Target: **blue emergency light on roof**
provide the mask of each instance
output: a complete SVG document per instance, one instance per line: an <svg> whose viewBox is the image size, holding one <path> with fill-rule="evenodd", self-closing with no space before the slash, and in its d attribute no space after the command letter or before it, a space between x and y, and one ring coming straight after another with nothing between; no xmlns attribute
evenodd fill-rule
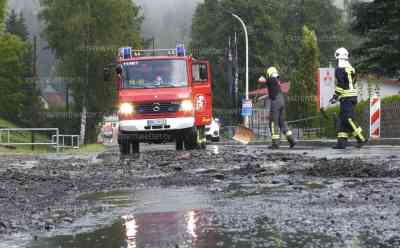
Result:
<svg viewBox="0 0 400 248"><path fill-rule="evenodd" d="M178 44L176 48L176 52L177 56L185 56L185 52L186 54L184 44Z"/></svg>
<svg viewBox="0 0 400 248"><path fill-rule="evenodd" d="M124 47L119 49L120 58L124 59L128 59L132 58L132 48L130 47Z"/></svg>

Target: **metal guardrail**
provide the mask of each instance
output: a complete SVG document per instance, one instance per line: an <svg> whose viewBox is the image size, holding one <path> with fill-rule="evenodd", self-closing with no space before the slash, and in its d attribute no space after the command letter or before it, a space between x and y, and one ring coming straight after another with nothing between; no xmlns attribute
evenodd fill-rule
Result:
<svg viewBox="0 0 400 248"><path fill-rule="evenodd" d="M0 129L0 145L45 145L54 146L56 149L58 153L59 151L59 146L58 148L59 140L59 129L57 128L3 128L5 129ZM56 133L56 137L55 141L51 140L48 141L50 142L19 142L21 141L14 142L15 138L13 140L12 134L15 133L19 133L24 132L31 132L32 136L34 132L54 132ZM7 136L6 137L3 142L3 136Z"/></svg>
<svg viewBox="0 0 400 248"><path fill-rule="evenodd" d="M52 142L55 143L57 142L57 138L58 140L58 141L57 147L60 148L79 149L80 148L80 144L79 139L80 141L80 136L78 135L52 135Z"/></svg>

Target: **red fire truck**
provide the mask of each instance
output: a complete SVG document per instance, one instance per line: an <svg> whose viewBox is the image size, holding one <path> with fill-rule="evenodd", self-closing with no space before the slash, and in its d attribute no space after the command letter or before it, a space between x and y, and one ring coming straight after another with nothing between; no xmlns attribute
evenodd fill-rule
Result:
<svg viewBox="0 0 400 248"><path fill-rule="evenodd" d="M211 86L212 82L209 62L201 60L197 60L190 56L187 56L183 45L178 45L176 49L142 50L134 50L129 47L120 48L117 63L117 77L119 108L119 125L118 142L122 154L139 153L139 143L157 143L176 142L176 150L188 150L205 148L205 126L210 124L212 120L212 99Z"/></svg>

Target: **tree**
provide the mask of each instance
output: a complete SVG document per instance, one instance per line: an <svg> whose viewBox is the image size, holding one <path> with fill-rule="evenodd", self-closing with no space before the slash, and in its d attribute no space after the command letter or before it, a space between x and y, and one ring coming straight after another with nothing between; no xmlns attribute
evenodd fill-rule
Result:
<svg viewBox="0 0 400 248"><path fill-rule="evenodd" d="M303 26L303 32L301 46L298 52L298 64L294 79L291 85L289 97L289 114L292 119L298 119L313 116L317 112L316 97L317 93L316 78L315 76L320 66L320 53L317 38L315 32L311 30L306 26Z"/></svg>
<svg viewBox="0 0 400 248"><path fill-rule="evenodd" d="M40 102L38 96L38 92L29 81L27 78L32 76L31 71L32 66L31 46L27 43L28 34L23 16L17 16L13 10L7 20L6 29L7 33L3 35L0 34L0 115L4 118L8 119L25 126L29 124L31 127L34 123L33 120L38 114L28 110L34 107L38 107ZM0 25L2 25L4 14L4 5L5 1L0 0ZM34 108L37 110L40 108Z"/></svg>
<svg viewBox="0 0 400 248"><path fill-rule="evenodd" d="M334 55L335 50L339 47L346 47L351 48L353 45L351 41L351 35L342 17L343 12L334 6L331 0L286 0L281 3L285 9L281 25L282 31L285 35L283 40L287 49L283 49L288 53L284 55L288 58L287 64L290 64L290 70L295 69L296 65L295 65L299 58L294 57L301 44L303 27L306 26L315 31L318 38L318 44L321 53L320 60L321 65L326 66L335 62Z"/></svg>
<svg viewBox="0 0 400 248"><path fill-rule="evenodd" d="M303 28L304 24L315 31L316 35L322 38L317 41L321 51L321 63L326 66L334 60L333 55L336 48L340 46L347 46L348 34L339 9L332 5L331 0L284 0L280 1L270 0L207 0L198 5L193 19L192 34L192 47L201 51L222 51L226 48L229 36L233 36L236 31L240 40L239 49L241 68L244 68L244 36L240 24L225 11L231 11L238 15L245 21L249 31L250 57L250 90L259 86L255 83L266 67L273 65L277 67L281 73L283 81L292 81L294 74L299 65L299 50L301 46ZM230 99L226 95L228 85L225 78L221 72L220 68L224 68L223 51L206 55L213 65L213 76L216 83L213 89L216 103L218 107L230 106L226 99ZM244 70L241 70L240 78L244 79ZM239 82L243 93L244 81Z"/></svg>
<svg viewBox="0 0 400 248"><path fill-rule="evenodd" d="M229 85L226 78L223 74L225 50L228 44L228 37L233 37L236 31L239 41L240 68L244 68L245 49L243 29L239 22L228 13L222 10L230 11L240 16L246 23L249 33L251 74L250 75L250 87L255 88L255 82L257 77L263 72L265 67L273 61L277 63L281 60L279 56L280 38L278 18L279 11L274 11L277 7L279 3L276 1L263 1L259 0L253 1L239 0L241 1L225 0L219 1L207 0L203 3L198 5L193 19L192 32L192 49L200 51L208 51L200 55L209 59L213 67L213 76L215 83L213 89L216 107L230 107L232 103L225 100L230 99L227 95ZM240 69L240 79L244 79L244 69ZM244 81L242 80L239 84L241 92L244 88Z"/></svg>
<svg viewBox="0 0 400 248"><path fill-rule="evenodd" d="M88 0L84 1L76 0L65 1L41 0L42 8L40 17L45 22L44 34L56 56L61 62L62 74L74 79L71 86L75 102L75 109L78 111L95 113L94 118L90 118L86 126L89 131L90 142L96 138L95 131L96 123L102 119L102 113L111 111L114 107L113 100L114 85L110 82L105 82L103 76L103 69L114 60L118 47L131 45L137 48L141 47L140 27L142 20L139 14L139 9L131 0ZM85 124L85 115L83 114L82 123Z"/></svg>
<svg viewBox="0 0 400 248"><path fill-rule="evenodd" d="M28 32L24 17L22 11L18 16L14 9L12 10L6 22L6 28L7 32L15 35L19 37L24 41L27 41L29 37L28 36Z"/></svg>
<svg viewBox="0 0 400 248"><path fill-rule="evenodd" d="M0 0L0 34L1 36L4 30L4 24L5 12L6 4L6 0Z"/></svg>
<svg viewBox="0 0 400 248"><path fill-rule="evenodd" d="M24 96L23 87L24 77L23 79L24 68L23 57L26 50L26 44L16 36L8 34L0 36L0 112L1 117L14 121L18 120L23 107Z"/></svg>
<svg viewBox="0 0 400 248"><path fill-rule="evenodd" d="M32 45L29 40L29 35L25 21L22 11L19 15L13 10L12 10L6 21L6 32L16 36L20 39L25 43L25 47L23 55L21 56L23 65L23 69L21 77L23 81L22 85L21 94L23 94L22 106L20 111L20 115L16 122L22 126L29 127L39 127L40 125L39 117L41 117L37 114L44 110L40 98L40 92L36 84L34 68L35 64L33 53L34 53L34 49Z"/></svg>
<svg viewBox="0 0 400 248"><path fill-rule="evenodd" d="M379 75L394 76L399 76L400 72L399 66L400 58L400 1L396 0L374 0L376 1L358 3L353 6L353 10L354 18L352 24L352 30L362 37L363 37L361 46L354 51L358 59L358 69L365 72L371 72Z"/></svg>

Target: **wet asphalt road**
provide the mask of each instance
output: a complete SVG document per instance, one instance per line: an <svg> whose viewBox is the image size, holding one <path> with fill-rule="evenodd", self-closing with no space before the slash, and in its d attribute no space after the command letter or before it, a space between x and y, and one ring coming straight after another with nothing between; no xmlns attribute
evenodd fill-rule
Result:
<svg viewBox="0 0 400 248"><path fill-rule="evenodd" d="M136 157L120 157L115 147L105 153L91 156L6 156L0 157L0 229L0 247L156 247L400 247L400 168L399 147L367 147L361 150L353 148L343 151L314 147L298 147L293 150L283 149L271 152L264 146L253 146L209 145L207 151L175 152L172 145L143 146L141 155Z"/></svg>

